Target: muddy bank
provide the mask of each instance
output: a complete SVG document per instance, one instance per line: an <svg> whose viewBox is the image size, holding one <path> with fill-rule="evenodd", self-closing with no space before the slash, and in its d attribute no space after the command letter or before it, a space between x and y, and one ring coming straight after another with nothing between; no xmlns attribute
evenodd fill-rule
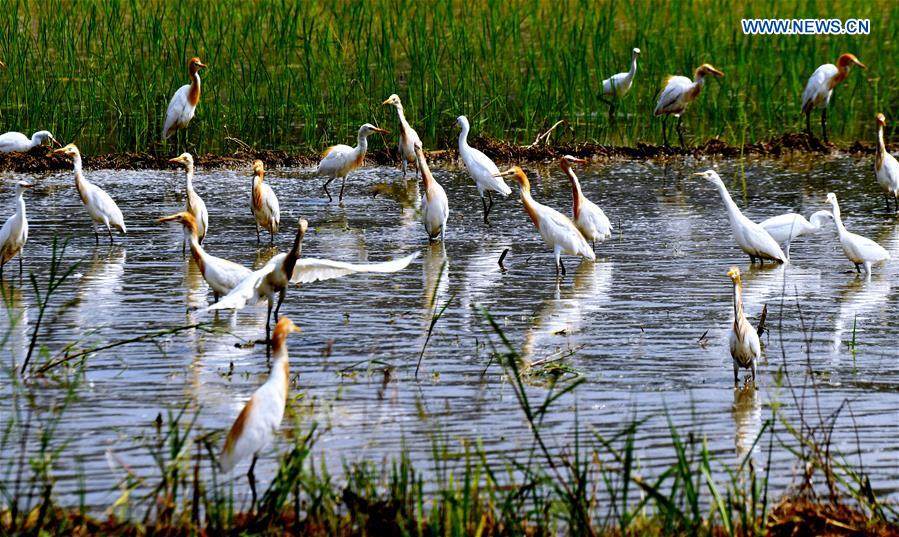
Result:
<svg viewBox="0 0 899 537"><path fill-rule="evenodd" d="M791 133L771 140L736 147L717 139L712 139L699 146L684 148L676 146L666 147L639 142L633 147L610 146L592 143L520 145L485 137L479 138L474 145L480 148L497 162L512 162L551 160L567 154L594 160L631 160L672 158L681 156L735 158L743 154L775 158L795 153L823 154L846 153L858 156L875 153L875 143L866 141L857 141L849 145L826 143L802 133ZM196 158L198 167L238 168L247 166L255 159L262 159L268 168L316 166L319 155L306 153L291 153L279 150L244 150L226 155L205 154ZM111 153L100 155L84 155L84 167L91 169L163 169L177 167L168 161L172 155L144 153ZM36 148L27 153L0 154L0 171L29 173L72 169L69 159L49 154L48 148ZM370 164L389 165L397 162L395 150L379 149L368 153L366 159ZM428 151L428 158L438 162L445 162L458 158L455 148Z"/></svg>

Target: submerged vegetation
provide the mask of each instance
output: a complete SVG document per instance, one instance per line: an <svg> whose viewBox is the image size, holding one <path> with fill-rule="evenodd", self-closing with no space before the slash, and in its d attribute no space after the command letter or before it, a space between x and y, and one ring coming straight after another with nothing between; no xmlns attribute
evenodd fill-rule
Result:
<svg viewBox="0 0 899 537"><path fill-rule="evenodd" d="M194 152L227 154L247 147L313 154L334 142L346 143L364 121L394 129L397 115L380 103L392 93L400 93L410 120L429 148L453 146L455 116L468 115L475 134L528 145L560 120L565 120L549 135L550 144L588 142L630 146L640 142L661 143L661 122L651 116L662 78L670 74L691 75L695 66L708 61L727 74L708 86L683 119L695 144L716 136L735 147L802 130L799 95L815 67L853 51L870 69L853 73L836 91L828 115L833 140L872 140L874 112L892 107L899 98L894 44L899 42L899 6L849 0L828 6L827 17L871 19L870 36L744 36L739 20L758 17L820 17L819 5L812 2L777 7L749 2L695 0L663 6L649 0L630 2L474 2L378 0L367 2L220 2L216 3L88 1L57 3L0 0L0 56L9 67L0 72L0 122L6 130L50 129L61 141L76 141L86 154L117 152L172 153L159 139L168 98L187 81L186 60L197 54L210 67L203 72L203 97L186 139ZM627 69L632 47L642 48L633 89L624 99L612 121L599 97L603 78ZM396 146L389 135L373 145Z"/></svg>

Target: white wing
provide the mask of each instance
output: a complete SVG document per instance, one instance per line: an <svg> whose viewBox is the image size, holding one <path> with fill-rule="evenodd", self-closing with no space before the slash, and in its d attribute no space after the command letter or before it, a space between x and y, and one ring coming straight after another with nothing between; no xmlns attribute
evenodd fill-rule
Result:
<svg viewBox="0 0 899 537"><path fill-rule="evenodd" d="M278 262L283 262L283 259L286 254L280 254L275 256L264 266L260 269L252 273L241 281L234 289L216 303L206 309L208 310L235 309L239 310L250 304L254 304L260 300L259 289L262 283L267 276L273 272Z"/></svg>
<svg viewBox="0 0 899 537"><path fill-rule="evenodd" d="M125 231L124 216L114 200L101 188L96 185L90 184L87 197L94 210L99 215L106 218L109 222L111 226L121 228L123 232Z"/></svg>
<svg viewBox="0 0 899 537"><path fill-rule="evenodd" d="M668 80L658 100L654 113L657 115L668 112L672 112L676 113L683 110L679 103L687 88L693 84L691 80L682 76L671 76Z"/></svg>
<svg viewBox="0 0 899 537"><path fill-rule="evenodd" d="M353 148L342 144L338 144L327 149L325 154L318 167L318 172L326 175L335 173L342 169L348 164L353 152Z"/></svg>
<svg viewBox="0 0 899 537"><path fill-rule="evenodd" d="M812 225L801 215L794 213L787 213L764 220L759 225L763 228L770 234L773 239L779 243L783 243L791 240L807 232Z"/></svg>
<svg viewBox="0 0 899 537"><path fill-rule="evenodd" d="M30 139L22 133L16 132L8 132L0 135L0 152L4 153L26 151L30 145Z"/></svg>
<svg viewBox="0 0 899 537"><path fill-rule="evenodd" d="M367 264L354 264L324 259L308 258L302 258L297 261L290 281L295 284L304 283L333 279L356 273L390 273L399 271L407 267L420 254L416 252L408 256L387 262Z"/></svg>
<svg viewBox="0 0 899 537"><path fill-rule="evenodd" d="M604 95L609 96L617 95L622 96L627 93L630 88L630 81L628 78L629 72L623 72L614 75L608 79L603 80L603 91Z"/></svg>
<svg viewBox="0 0 899 537"><path fill-rule="evenodd" d="M490 190L498 192L504 196L508 196L511 192L511 189L501 177L496 177L500 173L498 168L492 160L479 150L469 146L462 154L463 161L470 174L477 184L479 191Z"/></svg>
<svg viewBox="0 0 899 537"><path fill-rule="evenodd" d="M836 66L832 64L824 64L815 70L809 79L804 89L802 96L802 108L804 113L812 108L818 107L826 103L827 98L831 90L827 84L830 79L838 74L838 70Z"/></svg>
<svg viewBox="0 0 899 537"><path fill-rule="evenodd" d="M163 129L163 138L168 139L177 129L186 125L192 118L193 107L189 105L188 97L190 88L190 85L184 85L177 90L173 96L167 108L166 116Z"/></svg>

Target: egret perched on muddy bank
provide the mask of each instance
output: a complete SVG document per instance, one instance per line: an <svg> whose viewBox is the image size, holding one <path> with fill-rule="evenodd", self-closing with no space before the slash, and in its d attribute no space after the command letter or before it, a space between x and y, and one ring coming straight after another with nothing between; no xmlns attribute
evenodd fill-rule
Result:
<svg viewBox="0 0 899 537"><path fill-rule="evenodd" d="M93 228L95 235L95 241L99 244L99 237L96 226L98 224L105 226L109 235L109 242L113 242L111 227L117 228L123 234L127 233L122 212L112 198L101 188L87 181L84 177L82 170L82 159L78 148L72 143L62 148L55 150L53 154L61 154L71 159L74 165L75 185L81 200L92 221Z"/></svg>
<svg viewBox="0 0 899 537"><path fill-rule="evenodd" d="M706 76L725 77L724 73L706 62L695 69L693 81L684 76L669 76L664 79L663 86L654 111L655 116L664 115L663 122L663 138L665 145L668 145L667 136L667 115L674 115L678 118L676 129L681 146L684 146L681 126L682 114L691 102L697 98L703 87Z"/></svg>
<svg viewBox="0 0 899 537"><path fill-rule="evenodd" d="M573 163L584 164L586 160L577 158L570 155L565 155L560 160L560 166L568 177L571 184L573 201L572 212L572 220L585 239L591 242L594 249L596 241L602 242L611 236L612 225L602 210L583 195L579 181L572 168Z"/></svg>
<svg viewBox="0 0 899 537"><path fill-rule="evenodd" d="M280 224L280 211L278 199L271 187L264 182L265 169L262 160L254 160L253 165L253 177L251 201L251 210L255 220L257 239L257 245L260 241L260 227L270 232L270 244L274 244L274 235L278 233Z"/></svg>
<svg viewBox="0 0 899 537"><path fill-rule="evenodd" d="M860 273L860 267L864 266L867 275L870 276L872 264L890 259L890 254L882 247L871 239L849 232L845 227L841 219L841 213L835 193L828 193L826 201L831 204L833 217L836 225L841 246L846 257L855 265L856 271Z"/></svg>
<svg viewBox="0 0 899 537"><path fill-rule="evenodd" d="M193 188L194 166L194 162L192 156L186 152L168 162L180 164L185 168L186 190L186 211L194 217L197 229L197 239L201 245L207 233L208 225L208 213L205 203Z"/></svg>
<svg viewBox="0 0 899 537"><path fill-rule="evenodd" d="M22 181L17 181L15 191L16 212L7 219L0 230L0 281L3 276L3 267L15 257L19 255L19 272L21 277L23 273L23 266L22 251L28 239L28 226L24 196L24 190L32 188L32 184Z"/></svg>
<svg viewBox="0 0 899 537"><path fill-rule="evenodd" d="M863 69L868 69L852 54L846 53L839 57L836 64L823 64L815 70L809 79L802 94L802 112L806 117L806 131L809 136L813 136L810 127L810 114L813 109L821 109L821 121L823 142L828 142L826 120L827 108L834 88L847 78L850 65L855 65Z"/></svg>
<svg viewBox="0 0 899 537"><path fill-rule="evenodd" d="M42 130L34 133L30 139L25 134L18 132L8 132L0 135L0 153L25 152L42 145L48 141L52 144L57 146L61 145L53 136L49 131Z"/></svg>
<svg viewBox="0 0 899 537"><path fill-rule="evenodd" d="M199 71L207 67L197 56L188 61L188 69L191 83L180 87L175 93L170 101L167 110L162 133L163 139L169 139L177 130L186 128L195 115L196 108L199 104L201 91L201 83Z"/></svg>
<svg viewBox="0 0 899 537"><path fill-rule="evenodd" d="M735 388L739 383L739 368L750 368L753 385L756 383L757 363L761 358L761 347L759 335L755 327L750 324L744 313L742 297L742 284L740 271L738 267L732 267L727 274L733 282L733 297L734 319L729 338L729 346L733 362L734 382Z"/></svg>
<svg viewBox="0 0 899 537"><path fill-rule="evenodd" d="M752 264L758 259L763 264L765 259L785 263L788 259L774 238L760 225L746 218L736 205L718 174L713 169L693 174L705 178L719 189L720 196L725 205L728 215L734 238L737 244L750 258Z"/></svg>
<svg viewBox="0 0 899 537"><path fill-rule="evenodd" d="M430 240L434 240L439 236L441 241L445 239L446 225L449 213L448 200L444 190L433 177L427 164L420 141L415 144L417 159L417 166L423 180L424 190L421 201L422 221Z"/></svg>
<svg viewBox="0 0 899 537"><path fill-rule="evenodd" d="M558 211L537 202L531 197L529 180L521 168L517 166L502 172L502 176L511 175L515 181L519 183L521 200L525 210L540 234L547 246L553 250L555 258L556 273L565 275L566 271L561 259L562 254L580 256L591 261L595 261L595 253L572 221Z"/></svg>
<svg viewBox="0 0 899 537"><path fill-rule="evenodd" d="M469 174L476 183L484 208L484 224L488 223L489 213L493 206L492 191L497 192L505 197L511 194L511 189L502 178L498 168L489 157L477 149L471 147L467 140L470 129L469 120L464 116L458 116L457 124L461 129L458 141L459 153Z"/></svg>
<svg viewBox="0 0 899 537"><path fill-rule="evenodd" d="M605 97L604 101L610 106L609 113L610 116L614 114L617 100L623 97L630 91L637 68L637 59L640 54L640 48L633 48L629 71L618 73L607 79L603 80L602 85L603 96Z"/></svg>
<svg viewBox="0 0 899 537"><path fill-rule="evenodd" d="M398 151L398 155L402 163L403 175L405 177L407 173L407 165L410 163L416 163L417 160L415 148L415 144L421 142L417 133L409 124L404 114L404 109L399 95L393 94L381 104L386 105L390 105L395 107L397 111L400 128L400 136L397 147Z"/></svg>
<svg viewBox="0 0 899 537"><path fill-rule="evenodd" d="M286 340L289 333L301 331L288 317L282 317L277 322L272 339L272 353L274 359L269 377L265 383L257 389L247 402L229 430L225 443L218 462L222 471L229 472L242 460L252 455L252 460L247 475L252 495L251 511L256 507L256 493L254 469L259 453L269 446L281 424L285 410L289 384L289 363Z"/></svg>
<svg viewBox="0 0 899 537"><path fill-rule="evenodd" d="M336 178L342 178L339 202L342 202L347 175L363 165L368 146L367 137L373 133L388 133L390 132L367 123L360 127L357 136L357 147L350 147L346 145L340 144L329 147L325 150L317 170L318 174L329 176L323 187L330 203L332 199L327 187Z"/></svg>
<svg viewBox="0 0 899 537"><path fill-rule="evenodd" d="M765 229L778 244L785 245L785 254L789 258L791 241L800 236L815 233L821 230L826 221L832 220L832 215L830 211L823 210L815 212L807 221L801 214L793 213L787 213L764 220L759 225Z"/></svg>
<svg viewBox="0 0 899 537"><path fill-rule="evenodd" d="M883 189L887 202L887 211L890 209L889 202L891 197L895 204L897 213L899 210L899 161L886 150L884 138L884 128L886 124L885 116L881 113L876 114L877 130L877 146L875 154L875 176L879 185Z"/></svg>

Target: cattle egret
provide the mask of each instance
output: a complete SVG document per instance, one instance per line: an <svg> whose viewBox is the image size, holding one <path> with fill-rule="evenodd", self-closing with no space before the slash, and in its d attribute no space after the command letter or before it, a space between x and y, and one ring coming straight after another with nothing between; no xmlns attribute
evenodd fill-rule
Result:
<svg viewBox="0 0 899 537"><path fill-rule="evenodd" d="M867 68L854 55L849 53L840 55L836 64L823 64L815 70L809 79L802 94L802 112L806 117L806 131L808 135L812 136L810 125L810 114L813 109L822 109L821 116L822 133L824 142L828 141L826 122L827 107L834 88L848 77L850 65L854 64L863 69Z"/></svg>
<svg viewBox="0 0 899 537"><path fill-rule="evenodd" d="M837 227L840 243L845 255L855 266L856 270L860 273L860 267L863 265L868 276L870 276L872 264L890 259L890 254L882 247L871 239L847 231L841 219L841 213L835 193L828 193L826 201L831 204L833 217Z"/></svg>
<svg viewBox="0 0 899 537"><path fill-rule="evenodd" d="M87 181L84 177L82 170L82 159L78 148L73 143L56 150L53 153L64 155L73 160L75 179L75 185L81 200L91 219L96 242L100 243L96 225L100 224L106 227L109 237L110 243L114 242L110 228L114 227L120 230L122 234L126 233L123 215L114 200L101 188Z"/></svg>
<svg viewBox="0 0 899 537"><path fill-rule="evenodd" d="M403 176L406 176L408 163L416 163L417 161L415 148L415 144L421 142L417 133L409 124L404 114L404 108L398 95L393 94L381 104L386 105L391 105L396 108L400 125L400 138L398 144L398 151L399 157L402 163Z"/></svg>
<svg viewBox="0 0 899 537"><path fill-rule="evenodd" d="M702 90L706 76L725 77L724 73L709 64L704 64L696 68L693 81L683 76L668 76L663 82L663 88L654 111L655 116L664 115L663 122L663 138L665 145L668 145L666 124L668 115L675 115L678 119L676 128L682 148L684 144L681 127L682 115L690 103L696 99Z"/></svg>
<svg viewBox="0 0 899 537"><path fill-rule="evenodd" d="M188 69L191 83L180 87L175 93L170 101L167 110L162 133L163 139L169 139L177 130L186 128L195 115L196 108L200 100L201 86L199 71L207 67L197 56L188 61Z"/></svg>
<svg viewBox="0 0 899 537"><path fill-rule="evenodd" d="M357 147L351 147L341 144L329 147L323 153L323 157L316 172L330 177L323 186L330 203L332 199L327 187L336 178L342 178L339 202L342 202L346 178L350 173L363 165L368 146L367 137L373 133L387 133L390 132L366 123L360 127L357 136Z"/></svg>
<svg viewBox="0 0 899 537"><path fill-rule="evenodd" d="M278 199L269 185L263 182L265 173L263 161L255 160L253 164L254 174L253 178L251 202L251 210L255 219L257 239L257 245L260 241L260 227L270 232L270 244L274 244L274 235L278 232L280 224L280 211Z"/></svg>
<svg viewBox="0 0 899 537"><path fill-rule="evenodd" d="M28 239L28 226L24 196L24 190L32 188L32 184L22 181L16 182L15 194L16 212L7 219L0 230L0 281L3 276L3 267L17 255L19 256L20 279L23 273L23 255L22 251Z"/></svg>
<svg viewBox="0 0 899 537"><path fill-rule="evenodd" d="M476 183L484 207L484 224L488 223L489 213L493 206L492 191L497 192L505 197L511 194L511 189L502 178L498 169L491 159L482 152L470 146L467 140L470 128L468 120L465 116L459 116L456 123L461 129L458 142L460 155L469 174Z"/></svg>
<svg viewBox="0 0 899 537"><path fill-rule="evenodd" d="M733 297L734 319L729 338L729 346L733 362L734 386L739 386L739 368L750 369L752 382L756 384L757 363L761 357L761 348L760 339L756 328L751 325L744 314L742 298L742 286L740 270L736 267L732 267L727 274L733 281Z"/></svg>
<svg viewBox="0 0 899 537"><path fill-rule="evenodd" d="M573 163L584 164L586 160L577 158L570 155L566 155L560 159L560 166L567 175L571 183L573 200L572 215L572 220L585 239L591 242L594 249L596 241L602 242L611 236L612 225L602 210L583 195L579 181L572 168Z"/></svg>

